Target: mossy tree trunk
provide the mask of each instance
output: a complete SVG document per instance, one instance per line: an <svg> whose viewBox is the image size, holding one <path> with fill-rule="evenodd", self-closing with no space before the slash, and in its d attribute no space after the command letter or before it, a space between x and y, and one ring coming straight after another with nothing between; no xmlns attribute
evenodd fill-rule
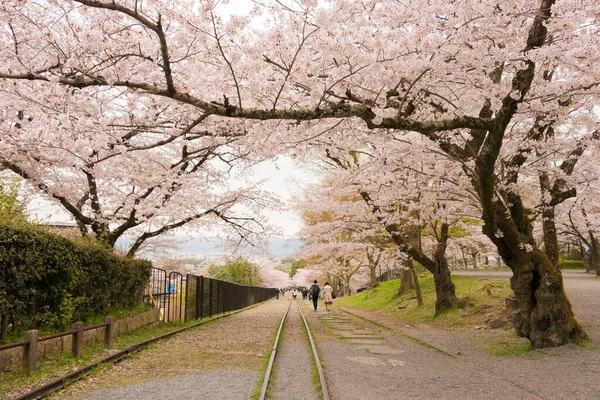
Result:
<svg viewBox="0 0 600 400"><path fill-rule="evenodd" d="M446 252L448 236L448 224L442 223L438 233L436 231L437 239L437 243L433 258L429 257L421 251L416 246L412 246L406 242L404 236L400 234L401 230L397 225L387 225L386 228L390 234L392 239L404 253L408 254L412 259L418 262L430 272L432 273L434 279L436 291L436 302L435 309L436 315L445 310L454 306L461 304L460 300L456 297L455 286L452 280L448 262L445 254Z"/></svg>
<svg viewBox="0 0 600 400"><path fill-rule="evenodd" d="M514 318L516 333L530 340L534 348L558 346L570 343L579 343L588 337L574 318L571 305L565 293L561 273L544 253L537 248L534 238L531 211L525 208L520 194L516 191L520 169L527 161L533 149L525 145L509 158L499 161L504 168L497 169L497 162L507 129L528 92L539 69L533 61L527 60L512 78L512 93L503 98L501 107L494 111L494 127L486 131L472 131L472 140L463 148L457 148L448 142L441 143L442 149L464 160L475 159L475 167L470 175L473 188L477 190L482 211L483 231L497 247L500 255L513 272L511 283L516 299ZM550 18L554 0L543 0L532 23L525 51L543 47L547 37L546 20ZM538 116L527 135L527 139L534 142L553 135L552 124ZM552 197L550 205L555 205L575 195L575 191L563 179L557 179L551 187ZM573 168L583 150L579 145L566 159L560 169ZM492 116L490 102L486 101L480 112L480 116ZM544 72L542 77L550 79L553 74Z"/></svg>
<svg viewBox="0 0 600 400"><path fill-rule="evenodd" d="M445 254L447 246L449 225L445 223L442 223L434 256L434 267L432 272L434 277L436 292L436 314L437 314L444 310L459 304L461 303L456 296L455 286L451 279L451 275L447 259Z"/></svg>
<svg viewBox="0 0 600 400"><path fill-rule="evenodd" d="M530 213L524 206L522 199L517 193L499 190L502 200L493 194L493 180L484 180L480 178L480 192L484 198L489 200L485 202L483 217L484 223L483 232L493 241L507 266L514 272L510 282L516 298L516 308L513 314L515 329L517 334L530 340L534 348L554 347L570 343L580 343L588 337L574 317L571 305L564 290L562 275L545 253L536 247ZM485 167L481 164L478 167L485 177Z"/></svg>
<svg viewBox="0 0 600 400"><path fill-rule="evenodd" d="M564 290L562 275L554 266L544 253L537 249L528 252L522 251L512 252L505 261L512 270L511 287L515 294L517 308L513 314L515 328L518 335L529 339L534 348L554 347L570 343L580 343L588 337L574 318L572 308Z"/></svg>
<svg viewBox="0 0 600 400"><path fill-rule="evenodd" d="M405 268L401 271L401 278L399 287L398 292L398 296L402 296L406 294L410 290L415 288L415 283L413 275L413 269L412 264L413 264L411 259L404 261Z"/></svg>
<svg viewBox="0 0 600 400"><path fill-rule="evenodd" d="M448 308L461 304L455 293L455 287L452 281L446 254L449 226L446 222L434 223L434 233L436 237L437 243L433 258L428 257L425 253L423 253L418 242L411 243L404 234L407 227L396 224L387 223L381 216L381 208L374 204L368 192L361 191L360 194L363 199L369 206L375 217L385 228L394 244L397 246L400 251L406 254L426 268L433 276L436 289L436 304L435 309L436 315ZM411 229L415 226L409 226Z"/></svg>
<svg viewBox="0 0 600 400"><path fill-rule="evenodd" d="M543 233L544 251L545 255L554 266L559 270L559 249L556 225L555 222L555 208L548 206L543 208L542 215L542 223Z"/></svg>

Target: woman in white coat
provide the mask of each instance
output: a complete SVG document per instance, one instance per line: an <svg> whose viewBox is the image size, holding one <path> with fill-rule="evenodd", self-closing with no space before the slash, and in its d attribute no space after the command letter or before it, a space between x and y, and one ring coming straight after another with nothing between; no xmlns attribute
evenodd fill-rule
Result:
<svg viewBox="0 0 600 400"><path fill-rule="evenodd" d="M326 309L326 311L330 311L330 308L333 303L332 292L332 287L328 284L330 283L326 282L322 292L322 294Z"/></svg>

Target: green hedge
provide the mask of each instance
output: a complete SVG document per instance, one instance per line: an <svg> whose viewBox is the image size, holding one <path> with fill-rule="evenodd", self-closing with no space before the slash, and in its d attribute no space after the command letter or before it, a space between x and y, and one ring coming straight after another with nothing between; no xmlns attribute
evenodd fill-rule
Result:
<svg viewBox="0 0 600 400"><path fill-rule="evenodd" d="M86 241L76 242L33 226L12 226L0 225L0 314L5 326L2 333L6 337L6 322L10 323L13 330L34 328L49 330L64 328L76 320L81 320L88 316L102 312L110 307L125 307L139 304L143 290L149 279L151 263L146 260L135 260L114 254L111 250L97 243Z"/></svg>
<svg viewBox="0 0 600 400"><path fill-rule="evenodd" d="M561 258L559 261L559 267L562 269L570 270L581 269L585 269L584 261L583 260L579 260L567 259Z"/></svg>

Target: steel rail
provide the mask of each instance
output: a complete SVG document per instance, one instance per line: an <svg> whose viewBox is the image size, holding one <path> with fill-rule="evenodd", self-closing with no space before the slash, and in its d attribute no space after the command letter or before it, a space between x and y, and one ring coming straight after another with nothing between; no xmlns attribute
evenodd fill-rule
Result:
<svg viewBox="0 0 600 400"><path fill-rule="evenodd" d="M303 314L299 302L298 307L300 314L305 326L312 350L315 362L319 375L319 377L323 394L323 400L329 400L329 393L325 378L324 373L318 353L311 333L307 322Z"/></svg>
<svg viewBox="0 0 600 400"><path fill-rule="evenodd" d="M300 303L296 301L297 306L302 320L304 324L311 347L316 366L318 371L321 387L323 394L323 400L329 400L329 394L321 362L310 330L307 322L301 310ZM265 400L269 381L272 370L282 329L286 319L293 300L291 300L281 320L270 358L265 375L259 398L259 400Z"/></svg>
<svg viewBox="0 0 600 400"><path fill-rule="evenodd" d="M82 379L84 374L88 372L97 366L104 363L116 363L130 355L146 348L147 346L160 340L168 338L182 332L209 322L242 312L258 306L262 304L262 301L245 308L241 309L200 321L186 327L180 328L148 340L137 343L130 346L111 355L56 379L15 398L13 400L26 400L39 399L59 390L70 384Z"/></svg>
<svg viewBox="0 0 600 400"><path fill-rule="evenodd" d="M269 361L259 396L259 400L265 400L266 393L275 358L280 337L284 324L291 306L292 300L290 300L287 308L281 320L273 346L270 357Z"/></svg>

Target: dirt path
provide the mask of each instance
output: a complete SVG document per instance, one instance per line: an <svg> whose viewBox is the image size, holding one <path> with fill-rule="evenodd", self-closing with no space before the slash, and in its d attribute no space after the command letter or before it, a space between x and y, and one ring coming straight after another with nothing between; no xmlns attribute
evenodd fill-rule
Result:
<svg viewBox="0 0 600 400"><path fill-rule="evenodd" d="M310 352L307 346L306 338L303 333L302 321L297 306L296 301L292 301L275 361L276 369L276 376L273 389L268 391L274 395L270 399L277 400L302 399L307 400L316 400L317 396L313 388L311 376Z"/></svg>
<svg viewBox="0 0 600 400"><path fill-rule="evenodd" d="M271 300L255 308L216 321L178 335L174 338L158 344L119 364L56 394L51 398L58 399L129 399L162 400L166 398L177 399L248 399L260 379L259 375L271 346L272 338L287 304L285 301Z"/></svg>
<svg viewBox="0 0 600 400"><path fill-rule="evenodd" d="M521 399L528 400L539 399L538 396L503 379L498 378L486 370L482 370L479 366L414 343L402 337L334 309L332 313L318 312L310 315L311 327L318 341L332 400L419 399Z"/></svg>
<svg viewBox="0 0 600 400"><path fill-rule="evenodd" d="M396 331L382 331L394 336L393 342L399 343L405 340L399 335L400 331L426 342L450 354L439 359L420 351L415 351L410 359L415 369L433 379L429 382L419 380L420 376L401 375L410 378L399 387L405 388L413 386L415 382L420 382L426 394L428 389L433 398L442 399L453 398L451 394L457 385L472 391L459 398L502 399L599 399L600 385L597 379L594 365L600 365L600 350L569 346L528 352L520 356L494 356L484 349L490 343L497 342L508 339L515 340L511 331L498 330L482 331L450 331L408 328L401 320L376 312L352 309L351 312L373 320ZM436 383L437 388L429 388L432 381ZM427 398L422 396L417 393L415 398ZM480 395L475 394L477 390L481 391ZM376 326L364 321L369 326Z"/></svg>

